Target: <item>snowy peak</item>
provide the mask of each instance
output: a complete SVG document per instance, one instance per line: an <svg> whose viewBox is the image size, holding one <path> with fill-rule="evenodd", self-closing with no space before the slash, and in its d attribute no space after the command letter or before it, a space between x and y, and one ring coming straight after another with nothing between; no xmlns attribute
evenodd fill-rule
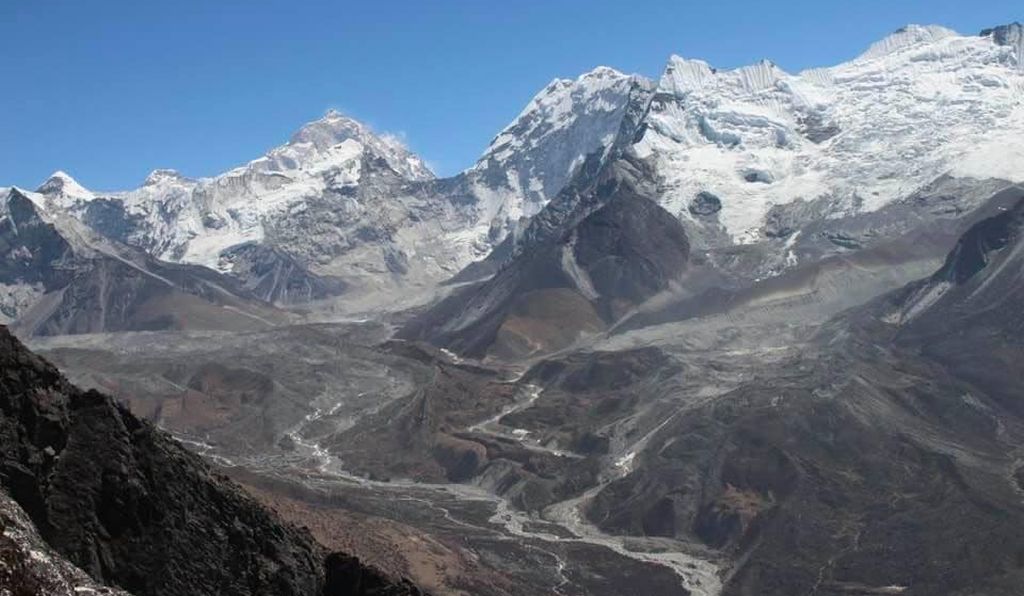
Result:
<svg viewBox="0 0 1024 596"><path fill-rule="evenodd" d="M621 107L619 99L634 76L624 74L612 68L601 66L574 79L555 79L534 96L517 118L497 135L480 160L495 159L501 160L512 148L508 145L516 141L518 137L527 136L535 138L542 137L554 131L571 125L581 112L614 111Z"/></svg>
<svg viewBox="0 0 1024 596"><path fill-rule="evenodd" d="M420 158L410 152L396 136L388 134L376 135L365 125L334 110L329 110L322 118L305 125L294 134L288 143L271 151L263 158L252 163L272 171L285 171L299 169L328 169L365 151L371 152L374 157L382 158L394 171L407 180L429 180L435 176Z"/></svg>
<svg viewBox="0 0 1024 596"><path fill-rule="evenodd" d="M37 188L36 192L51 198L77 199L90 200L96 196L81 185L73 178L65 172L58 170L51 175L44 183Z"/></svg>
<svg viewBox="0 0 1024 596"><path fill-rule="evenodd" d="M325 149L349 139L355 139L362 142L370 133L366 126L359 122L346 116L340 112L332 109L327 111L321 119L308 123L299 129L291 138L289 144L311 143L319 149Z"/></svg>
<svg viewBox="0 0 1024 596"><path fill-rule="evenodd" d="M684 58L672 54L659 82L659 90L670 92L675 95L682 95L690 91L703 88L712 82L716 71L706 61Z"/></svg>
<svg viewBox="0 0 1024 596"><path fill-rule="evenodd" d="M770 88L788 74L769 60L763 60L754 64L731 70L720 71L701 60L686 59L673 54L670 58L659 82L659 91L681 96L689 92L722 85L738 88L748 93Z"/></svg>
<svg viewBox="0 0 1024 596"><path fill-rule="evenodd" d="M362 183L383 185L432 180L434 176L422 161L408 150L396 136L374 133L369 127L334 110L303 126L285 143L254 160L214 177L190 179L171 169L153 170L138 189L97 195L84 188L65 172L56 172L30 197L42 211L56 218L65 213L103 236L143 250L163 260L222 268L223 251L242 244L264 242L271 234L280 236L292 217L300 218L312 206L338 201L330 215L346 221L358 218L365 208L354 199ZM338 253L341 240L326 248L317 246L303 247L300 252L325 260Z"/></svg>
<svg viewBox="0 0 1024 596"><path fill-rule="evenodd" d="M879 41L871 45L868 50L858 58L862 60L881 58L890 55L915 47L958 35L955 31L938 25L923 26L910 24L896 31Z"/></svg>
<svg viewBox="0 0 1024 596"><path fill-rule="evenodd" d="M156 169L149 174L144 181L143 186L156 186L171 183L177 183L175 184L194 182L175 170L171 169Z"/></svg>
<svg viewBox="0 0 1024 596"><path fill-rule="evenodd" d="M755 64L742 67L733 71L743 88L748 92L754 92L773 87L778 82L788 75L788 74L769 60L763 60Z"/></svg>
<svg viewBox="0 0 1024 596"><path fill-rule="evenodd" d="M588 156L598 151L606 151L617 135L633 89L637 85L649 85L646 79L633 75L627 75L609 67L599 67L574 79L556 79L543 88L528 104L518 117L498 134L471 171L484 175L491 180L502 180L516 198L506 202L502 210L508 218L532 216L565 186L568 180Z"/></svg>

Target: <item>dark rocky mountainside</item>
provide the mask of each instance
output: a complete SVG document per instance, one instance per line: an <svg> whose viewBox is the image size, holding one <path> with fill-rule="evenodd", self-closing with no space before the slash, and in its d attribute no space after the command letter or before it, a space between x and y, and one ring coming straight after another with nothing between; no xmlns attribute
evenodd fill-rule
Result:
<svg viewBox="0 0 1024 596"><path fill-rule="evenodd" d="M927 342L930 349L935 347L930 342L949 336L946 341L963 342L962 334L972 335L982 330L998 331L1001 340L1019 343L1023 324L1020 306L1024 300L1024 189L1006 196L1010 200L994 213L971 226L958 241L939 270L929 278L910 286L896 298L900 303L901 340Z"/></svg>
<svg viewBox="0 0 1024 596"><path fill-rule="evenodd" d="M71 385L54 367L25 349L4 327L0 332L0 485L26 513L50 547L99 582L122 588L136 595L281 595L419 594L409 583L393 582L342 553L328 554L307 532L286 525L202 461L153 426L136 418L112 399L95 391L82 391ZM46 594L45 588L23 593Z"/></svg>
<svg viewBox="0 0 1024 596"><path fill-rule="evenodd" d="M346 285L341 279L314 274L296 260L281 250L256 243L246 243L225 250L222 254L222 258L231 264L232 275L240 279L245 288L264 301L274 304L289 304L311 302L343 293Z"/></svg>
<svg viewBox="0 0 1024 596"><path fill-rule="evenodd" d="M597 495L586 515L610 532L695 538L730 555L735 562L726 579L726 595L850 594L965 595L1016 595L1024 583L1024 411L1024 379L1018 366L1024 354L1020 317L1024 303L1023 200L970 227L935 275L847 312L827 323L799 350L788 352L772 366L759 365L755 376L715 399L668 420L651 439L652 448L637 457L633 470Z"/></svg>
<svg viewBox="0 0 1024 596"><path fill-rule="evenodd" d="M128 596L128 592L100 585L54 551L39 535L31 520L18 504L0 490L0 593L23 595L72 596L85 593L106 596Z"/></svg>
<svg viewBox="0 0 1024 596"><path fill-rule="evenodd" d="M514 359L565 348L584 335L604 331L632 309L658 293L667 290L686 268L690 249L686 234L680 222L644 195L644 190L632 178L613 166L582 197L572 187L543 213L553 213L558 205L569 204L575 215L565 215L556 226L521 246L520 251L489 280L460 290L413 321L399 335L406 338L423 339L461 353L477 357L489 355Z"/></svg>

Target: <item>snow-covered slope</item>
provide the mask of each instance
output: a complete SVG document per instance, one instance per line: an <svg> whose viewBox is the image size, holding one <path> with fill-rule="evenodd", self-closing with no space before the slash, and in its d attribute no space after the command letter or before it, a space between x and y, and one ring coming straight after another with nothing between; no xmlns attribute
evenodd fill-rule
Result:
<svg viewBox="0 0 1024 596"><path fill-rule="evenodd" d="M661 78L642 140L634 147L638 154L655 165L663 186L662 205L682 219L707 223L710 214L734 242L749 243L762 237L765 218L772 206L827 197L837 205L829 215L877 209L916 190L948 173L959 177L1024 179L1024 77L1019 24L994 30L979 36L963 36L942 27L911 25L878 42L854 60L837 66L789 74L768 61L733 70L717 71L705 62L672 56ZM709 195L719 203L706 209Z"/></svg>
<svg viewBox="0 0 1024 596"><path fill-rule="evenodd" d="M359 184L368 163L410 181L432 179L433 175L421 160L404 148L398 140L388 135L376 135L363 125L333 110L320 119L304 126L287 143L244 165L212 178L192 181L171 170L155 170L138 189L99 196L83 188L62 172L56 173L38 189L61 206L70 209L102 232L122 237L118 239L143 247L162 259L220 267L220 251L241 243L264 240L268 220L279 217L306 199L330 191L342 192Z"/></svg>
<svg viewBox="0 0 1024 596"><path fill-rule="evenodd" d="M555 79L534 97L518 117L496 136L470 173L478 175L489 172L507 182L509 192L502 197L503 211L510 219L532 216L563 188L571 176L589 154L607 150L618 131L632 86L647 82L637 75L627 75L607 67L600 67L575 79Z"/></svg>

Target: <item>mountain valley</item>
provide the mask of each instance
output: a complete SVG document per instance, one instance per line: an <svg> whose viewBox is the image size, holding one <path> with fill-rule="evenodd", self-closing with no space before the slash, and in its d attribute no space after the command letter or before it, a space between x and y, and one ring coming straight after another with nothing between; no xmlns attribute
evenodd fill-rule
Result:
<svg viewBox="0 0 1024 596"><path fill-rule="evenodd" d="M217 176L195 180L158 169L136 190L97 193L60 171L35 190L7 188L0 209L0 312L13 335L0 334L5 402L1 402L0 526L2 562L45 550L66 593L122 589L137 595L186 593L568 595L818 596L883 595L1017 596L1024 581L1024 317L1024 27L1015 23L967 36L939 27L908 25L844 64L792 74L767 61L729 71L672 55L658 81L604 67L544 87L469 169L441 179L397 140L333 110L264 156ZM151 538L200 545L201 562L176 546ZM194 510L197 523L172 523L178 507ZM89 449L110 463L91 473ZM181 568L160 586L151 574Z"/></svg>

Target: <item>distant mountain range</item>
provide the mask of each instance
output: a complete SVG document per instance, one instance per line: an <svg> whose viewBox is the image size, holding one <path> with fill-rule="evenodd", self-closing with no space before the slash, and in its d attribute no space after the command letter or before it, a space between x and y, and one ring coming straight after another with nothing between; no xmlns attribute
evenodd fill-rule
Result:
<svg viewBox="0 0 1024 596"><path fill-rule="evenodd" d="M944 179L1020 181L1024 160L1024 81L1019 24L964 37L941 27L910 26L890 35L847 64L790 74L767 61L725 72L700 61L672 56L658 82L601 67L574 80L553 80L494 140L474 167L452 178L436 179L424 163L396 141L334 111L300 129L288 143L245 165L209 179L191 180L171 170L155 170L137 190L107 193L87 190L61 171L37 188L40 206L67 214L99 234L168 262L201 265L234 277L263 300L288 306L346 294L345 310L371 310L403 296L430 296L430 289L488 255L506 239L516 240L561 192L596 170L587 161L606 162L623 153L642 165L651 198L684 224L696 251L760 248L764 253L754 265L758 276L776 275L801 259L817 240L800 233L805 227L836 218L879 211ZM25 300L5 295L4 309L10 319Z"/></svg>

